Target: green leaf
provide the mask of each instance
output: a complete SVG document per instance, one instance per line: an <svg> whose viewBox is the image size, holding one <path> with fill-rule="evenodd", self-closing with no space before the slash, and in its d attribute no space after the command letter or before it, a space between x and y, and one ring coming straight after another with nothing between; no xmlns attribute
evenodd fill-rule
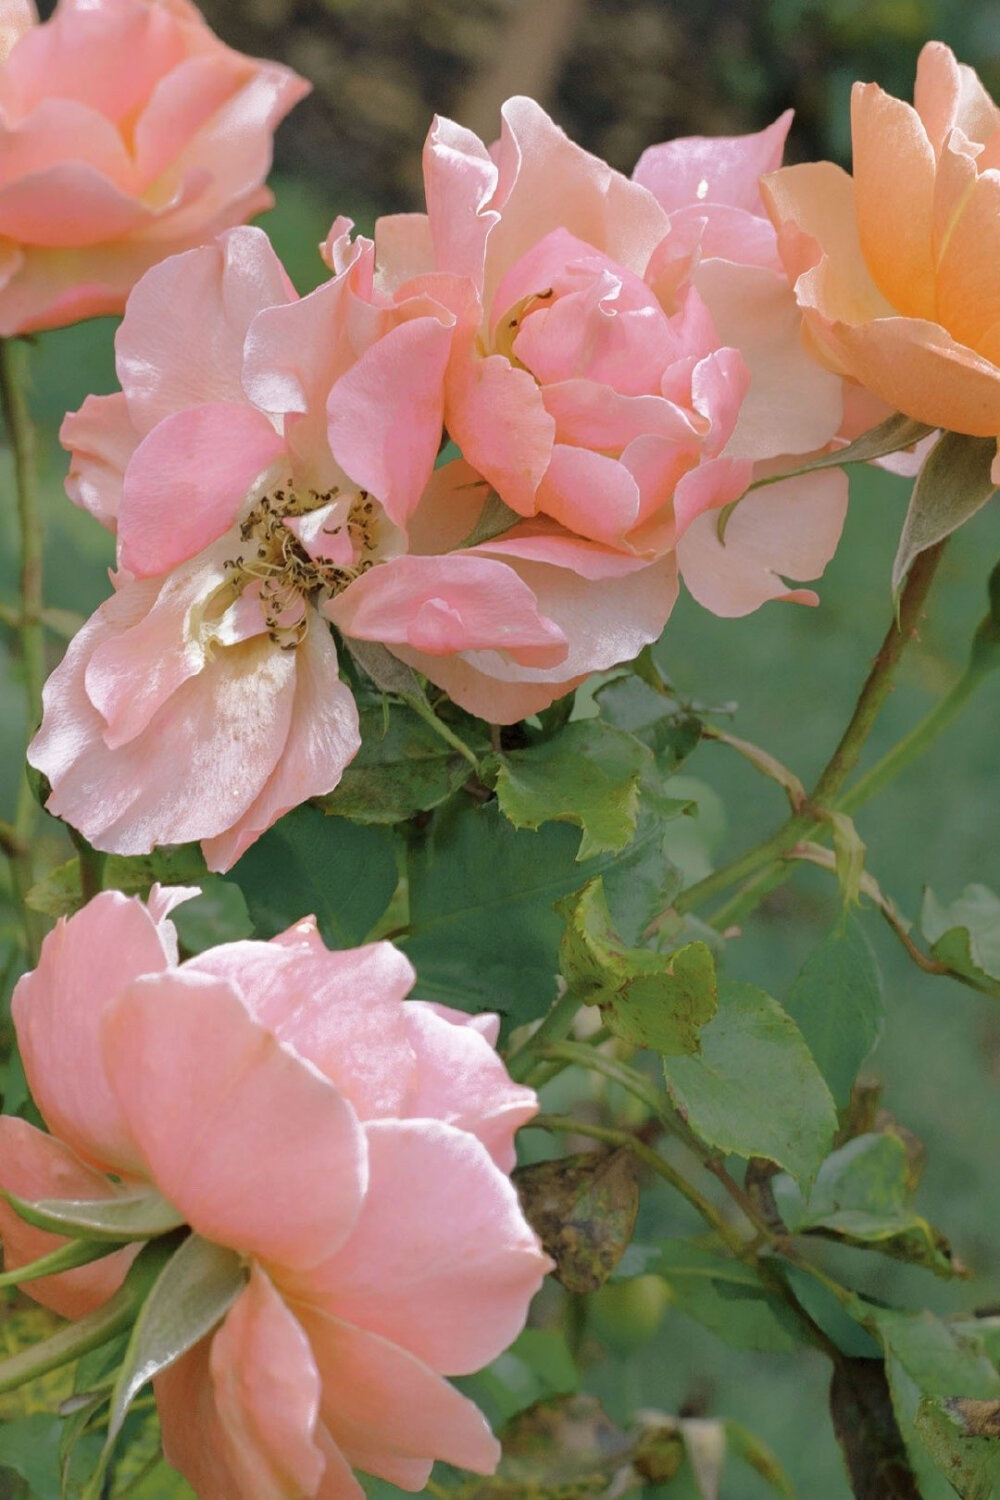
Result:
<svg viewBox="0 0 1000 1500"><path fill-rule="evenodd" d="M533 829L550 820L571 822L583 830L577 858L583 860L600 853L618 852L628 844L635 833L638 815L640 776L653 759L649 750L637 739L596 719L571 723L553 737L538 744L488 759L484 768L488 777L495 772L495 790L501 810L516 827Z"/></svg>
<svg viewBox="0 0 1000 1500"><path fill-rule="evenodd" d="M800 1348L806 1336L800 1323L782 1295L764 1282L751 1266L683 1240L668 1239L657 1242L657 1256L646 1264L644 1274L655 1273L663 1278L678 1309L702 1324L734 1348L773 1352L788 1352Z"/></svg>
<svg viewBox="0 0 1000 1500"><path fill-rule="evenodd" d="M897 412L849 444L839 449L823 454L791 471L758 480L750 487L751 491L763 486L780 482L792 476L853 463L868 462L911 447L936 429Z"/></svg>
<svg viewBox="0 0 1000 1500"><path fill-rule="evenodd" d="M977 979L1000 980L1000 897L983 885L973 883L949 906L942 905L930 889L926 889L921 915L921 928L937 958L959 972Z"/></svg>
<svg viewBox="0 0 1000 1500"><path fill-rule="evenodd" d="M342 948L360 945L390 902L398 881L395 840L389 829L362 826L339 817L329 817L315 807L303 806L286 815L255 842L229 873L242 890L258 936L266 938L276 935L311 912L316 916L320 933L329 947Z"/></svg>
<svg viewBox="0 0 1000 1500"><path fill-rule="evenodd" d="M853 1359L878 1360L882 1357L880 1344L855 1316L838 1299L833 1292L807 1271L779 1256L773 1256L768 1262L773 1270L790 1289L803 1310L843 1355ZM867 1307L861 1298L854 1298L859 1318Z"/></svg>
<svg viewBox="0 0 1000 1500"><path fill-rule="evenodd" d="M492 490L487 495L475 527L469 535L459 544L462 550L485 543L508 531L524 519L520 514L505 504L496 492Z"/></svg>
<svg viewBox="0 0 1000 1500"><path fill-rule="evenodd" d="M10 1494L2 1477L2 1470L11 1471L25 1481L29 1488L31 1500L60 1500L60 1485L57 1456L61 1424L59 1418L49 1414L34 1413L25 1417L5 1422L0 1427L0 1495ZM86 1456L93 1462L99 1450L99 1439L91 1439L87 1445Z"/></svg>
<svg viewBox="0 0 1000 1500"><path fill-rule="evenodd" d="M91 1201L60 1199L27 1201L0 1189L0 1194L24 1221L46 1231L85 1240L122 1244L163 1235L181 1226L184 1221L174 1208L155 1191Z"/></svg>
<svg viewBox="0 0 1000 1500"><path fill-rule="evenodd" d="M847 914L811 953L790 989L786 1008L799 1027L838 1106L846 1106L858 1070L875 1045L881 1033L884 1018L883 987L877 960L859 921L853 914Z"/></svg>
<svg viewBox="0 0 1000 1500"><path fill-rule="evenodd" d="M62 1326L43 1342L20 1350L0 1363L0 1392L6 1392L70 1363L111 1340L132 1324L150 1288L179 1242L174 1235L148 1242L134 1260L120 1288L99 1308L76 1321Z"/></svg>
<svg viewBox="0 0 1000 1500"><path fill-rule="evenodd" d="M954 1493L917 1423L922 1401L926 1398L950 1399L956 1397L993 1401L1000 1397L1000 1375L978 1340L963 1335L928 1312L910 1313L874 1308L871 1315L882 1339L895 1412L917 1475L921 1500L953 1500Z"/></svg>
<svg viewBox="0 0 1000 1500"><path fill-rule="evenodd" d="M668 1092L692 1130L709 1145L742 1157L761 1156L782 1166L798 1180L811 1181L831 1147L838 1122L832 1097L795 1023L769 995L752 985L729 982L719 987L719 1011L701 1030L701 1051L698 1057L666 1057L663 1062Z"/></svg>
<svg viewBox="0 0 1000 1500"><path fill-rule="evenodd" d="M578 836L572 828L558 823L546 824L537 832L515 830L493 802L480 806L459 797L439 808L427 830L410 841L407 866L410 896L410 934L399 942L418 969L420 994L469 1011L496 1009L518 1024L543 1016L555 996L559 947L564 925L554 904L590 877L608 872L617 906L612 906L612 890L605 890L616 924L648 924L647 910L655 889L668 887L674 873L663 851L664 830L653 815L641 820L637 837L622 855L602 855L581 865L575 859Z"/></svg>
<svg viewBox="0 0 1000 1500"><path fill-rule="evenodd" d="M246 1284L247 1270L239 1254L191 1233L165 1265L144 1302L131 1335L111 1396L106 1453L109 1454L132 1402L143 1386L197 1343L220 1322Z"/></svg>
<svg viewBox="0 0 1000 1500"><path fill-rule="evenodd" d="M964 1272L955 1260L946 1240L908 1206L912 1188L905 1144L895 1134L861 1134L830 1155L822 1165L807 1199L791 1178L781 1173L770 1181L780 1217L793 1234L819 1230L849 1244L874 1248L889 1256L921 1265L946 1278Z"/></svg>
<svg viewBox="0 0 1000 1500"><path fill-rule="evenodd" d="M982 1402L954 1397L946 1400L925 1398L920 1402L915 1421L916 1431L933 1459L963 1500L994 1500L1000 1492L1000 1426L997 1401Z"/></svg>
<svg viewBox="0 0 1000 1500"><path fill-rule="evenodd" d="M466 759L442 740L427 723L405 705L387 702L385 707L362 708L360 712L362 747L345 771L337 790L318 801L325 811L364 823L395 824L438 805L467 780L471 769Z"/></svg>
<svg viewBox="0 0 1000 1500"><path fill-rule="evenodd" d="M104 866L104 886L131 895L147 895L154 882L172 885L203 884L208 874L199 844L163 846L147 856L107 856ZM26 902L32 909L52 918L71 915L83 904L79 861L75 857L53 870L27 893Z"/></svg>
<svg viewBox="0 0 1000 1500"><path fill-rule="evenodd" d="M667 1054L697 1052L701 1027L715 1014L717 999L714 959L704 943L693 942L668 955L626 947L613 928L600 878L557 905L568 925L560 949L560 967L569 988L587 1003L599 1005L608 1028L631 1044Z"/></svg>
<svg viewBox="0 0 1000 1500"><path fill-rule="evenodd" d="M613 1272L632 1237L639 1208L638 1175L634 1155L625 1147L608 1153L591 1151L521 1167L512 1174L524 1214L538 1235L545 1250L556 1263L555 1276L570 1292L582 1294L598 1290Z"/></svg>
<svg viewBox="0 0 1000 1500"><path fill-rule="evenodd" d="M633 735L647 745L654 754L661 773L666 776L675 771L699 743L701 732L700 722L694 714L683 708L670 696L657 690L633 672L598 687L595 696L602 717L610 724Z"/></svg>
<svg viewBox="0 0 1000 1500"><path fill-rule="evenodd" d="M992 497L995 487L989 473L996 454L996 441L992 438L973 437L945 431L928 455L915 482L892 571L892 591L896 596L914 560L919 554L948 536L978 511Z"/></svg>
<svg viewBox="0 0 1000 1500"><path fill-rule="evenodd" d="M114 1252L117 1245L91 1240L74 1239L34 1261L6 1272L0 1275L0 1287L19 1286L48 1275L58 1274L92 1262Z"/></svg>

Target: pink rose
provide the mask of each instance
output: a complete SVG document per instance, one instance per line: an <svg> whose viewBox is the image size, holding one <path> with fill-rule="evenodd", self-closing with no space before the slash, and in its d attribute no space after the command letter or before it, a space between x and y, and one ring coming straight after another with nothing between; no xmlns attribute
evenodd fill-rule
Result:
<svg viewBox="0 0 1000 1500"><path fill-rule="evenodd" d="M29 756L51 781L50 811L69 820L98 848L131 855L164 843L202 840L211 868L226 869L283 811L334 788L359 745L354 697L340 679L330 620L348 637L383 644L473 710L495 721L514 720L545 706L592 671L628 658L659 634L670 606L673 559L659 563L533 522L477 547L463 547L481 515L489 486L463 462L432 472L442 435L443 384L455 317L416 284L392 290L374 277L373 247L337 224L325 249L336 274L309 297L298 300L261 230L236 229L147 273L130 298L116 343L122 393L91 398L64 422L62 437L74 454L68 487L73 498L118 532L117 591L78 634L46 687L44 719Z"/></svg>
<svg viewBox="0 0 1000 1500"><path fill-rule="evenodd" d="M39 25L31 0L0 0L0 335L6 336L65 325L83 318L120 311L129 291L145 270L167 255L197 244L269 207L273 199L262 185L270 167L274 128L310 86L286 67L245 57L222 44L188 0L62 0L51 20Z"/></svg>
<svg viewBox="0 0 1000 1500"><path fill-rule="evenodd" d="M780 159L787 117L756 138L676 141L646 152L632 182L572 144L535 103L518 97L504 105L501 140L491 149L452 121L436 120L424 150L428 214L383 220L375 233L384 266L405 265L407 275L465 279L475 291L472 301L451 300L458 322L446 383L446 425L469 463L488 479L508 506L550 533L550 556L585 541L603 553L608 574L625 560L676 560L695 597L720 614L743 614L771 596L815 600L809 591L790 590L781 575L817 577L832 553L843 521L846 487L842 477L829 474L740 502L719 542L719 511L743 496L759 462L825 447L841 425L840 382L810 362L799 345L800 321L757 190L758 173ZM672 584L663 579L664 619L672 602Z"/></svg>
<svg viewBox="0 0 1000 1500"><path fill-rule="evenodd" d="M178 966L170 908L193 892L154 888L147 903L105 891L46 938L37 970L18 981L12 1010L28 1081L52 1135L15 1118L0 1116L0 1186L24 1198L93 1198L145 1192L160 1193L196 1234L245 1258L247 1282L221 1324L155 1380L166 1457L205 1500L251 1500L362 1497L352 1466L411 1491L423 1488L435 1458L489 1474L500 1452L480 1411L441 1377L477 1371L515 1339L549 1263L522 1214L510 1179L514 1133L538 1108L533 1092L512 1083L494 1049L497 1021L405 998L415 977L408 961L387 943L328 953L309 918L272 941L224 944ZM70 1318L99 1307L119 1284L133 1249L27 1286L34 1297ZM28 1226L0 1201L0 1225L8 1268L25 1264L64 1242Z"/></svg>

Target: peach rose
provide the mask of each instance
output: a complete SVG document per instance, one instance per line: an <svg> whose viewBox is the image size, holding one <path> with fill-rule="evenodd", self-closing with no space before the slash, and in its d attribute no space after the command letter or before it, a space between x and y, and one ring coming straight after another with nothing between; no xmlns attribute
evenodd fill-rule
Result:
<svg viewBox="0 0 1000 1500"><path fill-rule="evenodd" d="M310 86L285 66L253 60L223 45L188 0L62 0L51 19L39 25L31 0L0 0L0 336L12 336L120 311L130 289L145 270L169 254L193 246L271 206L272 196L262 185L271 165L273 129Z"/></svg>
<svg viewBox="0 0 1000 1500"><path fill-rule="evenodd" d="M500 1450L481 1412L443 1377L477 1371L512 1343L548 1265L510 1183L515 1131L538 1110L535 1093L512 1082L494 1050L498 1020L405 998L415 978L408 960L386 942L330 953L309 918L271 941L220 945L180 965L169 911L195 891L154 887L147 902L106 891L46 937L38 967L18 982L12 1008L26 1074L51 1135L18 1118L0 1116L0 1187L25 1199L92 1199L159 1193L194 1234L238 1253L245 1263L244 1286L219 1325L156 1377L155 1386L166 1456L205 1500L364 1500L354 1466L409 1491L422 1489L437 1458L480 1473L493 1472ZM121 1283L135 1246L77 1269L26 1284L32 1297L75 1319L102 1305ZM28 1225L0 1200L6 1267L22 1266L65 1242Z"/></svg>
<svg viewBox="0 0 1000 1500"><path fill-rule="evenodd" d="M920 53L913 107L884 93L876 84L855 84L852 101L853 178L829 161L791 167L764 177L762 187L814 349L829 368L851 376L884 402L918 421L970 435L991 437L1000 434L1000 284L996 272L1000 245L1000 113L972 69L959 64L946 46L932 41Z"/></svg>

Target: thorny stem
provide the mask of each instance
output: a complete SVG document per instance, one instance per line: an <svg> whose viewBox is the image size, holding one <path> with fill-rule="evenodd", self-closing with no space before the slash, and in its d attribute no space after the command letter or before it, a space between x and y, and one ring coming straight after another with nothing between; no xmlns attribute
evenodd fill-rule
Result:
<svg viewBox="0 0 1000 1500"><path fill-rule="evenodd" d="M26 351L16 340L0 339L0 402L14 462L21 555L20 585L21 599L17 623L24 669L28 731L31 735L40 719L42 688L45 676L42 569L42 531L38 509L35 434L25 393ZM37 959L41 938L41 925L38 915L27 908L26 897L34 882L32 846L38 810L26 773L22 773L14 829L19 849L9 853L13 884L21 907L29 959Z"/></svg>
<svg viewBox="0 0 1000 1500"><path fill-rule="evenodd" d="M734 885L745 882L784 857L800 840L812 838L824 825L816 810L829 808L855 766L877 716L893 684L895 672L904 649L914 635L945 545L942 541L916 557L900 597L898 619L892 621L864 685L848 725L803 809L789 818L769 838L681 893L673 905L680 914L691 910ZM713 916L713 925L724 928L734 919L727 905ZM766 884L745 887L742 896L765 892Z"/></svg>

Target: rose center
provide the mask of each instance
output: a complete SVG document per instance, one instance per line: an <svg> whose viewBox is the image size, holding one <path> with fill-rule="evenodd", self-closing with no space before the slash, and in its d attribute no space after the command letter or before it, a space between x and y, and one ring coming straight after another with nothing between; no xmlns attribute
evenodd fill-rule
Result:
<svg viewBox="0 0 1000 1500"><path fill-rule="evenodd" d="M323 492L312 489L301 492L288 482L259 498L239 524L240 553L224 562L228 583L237 599L250 585L259 585L258 598L270 639L283 650L294 650L307 635L310 605L317 605L342 591L371 568L380 549L378 506L365 490L344 493L336 486Z"/></svg>

